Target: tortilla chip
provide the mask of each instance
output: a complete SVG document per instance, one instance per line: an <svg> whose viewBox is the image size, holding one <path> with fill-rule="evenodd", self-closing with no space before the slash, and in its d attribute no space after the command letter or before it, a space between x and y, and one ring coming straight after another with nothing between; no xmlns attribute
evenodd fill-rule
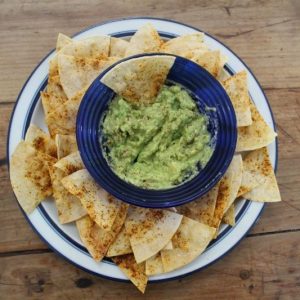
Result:
<svg viewBox="0 0 300 300"><path fill-rule="evenodd" d="M126 232L125 226L124 225L116 238L110 246L107 252L106 256L109 257L117 256L132 253L132 249L130 243L129 236Z"/></svg>
<svg viewBox="0 0 300 300"><path fill-rule="evenodd" d="M126 255L114 257L112 259L120 269L129 279L143 294L145 291L148 280L148 278L145 273L145 263L137 264L133 255L132 254L128 254Z"/></svg>
<svg viewBox="0 0 300 300"><path fill-rule="evenodd" d="M101 78L101 82L103 83L130 102L140 102L149 103L154 100L164 82L165 82L168 73L174 62L175 57L154 55L156 56L141 57L125 61L119 64L113 68Z"/></svg>
<svg viewBox="0 0 300 300"><path fill-rule="evenodd" d="M184 56L192 51L205 48L206 49L208 48L207 47L204 43L204 34L200 32L189 34L188 34L180 36L176 38L171 39L162 45L160 50L163 52L171 54L179 55L180 56Z"/></svg>
<svg viewBox="0 0 300 300"><path fill-rule="evenodd" d="M163 249L164 249L168 250L173 249L173 244L171 239L167 244Z"/></svg>
<svg viewBox="0 0 300 300"><path fill-rule="evenodd" d="M252 125L245 127L238 127L238 135L236 151L238 152L258 149L268 145L274 141L277 135L267 124L256 108L254 104L250 100L250 107L252 119Z"/></svg>
<svg viewBox="0 0 300 300"><path fill-rule="evenodd" d="M242 71L227 79L222 83L225 90L230 98L234 108L236 115L237 123L237 127L248 126L252 124L250 105L251 100L250 100L248 91L247 82L247 75L246 71Z"/></svg>
<svg viewBox="0 0 300 300"><path fill-rule="evenodd" d="M79 170L84 169L84 165L81 158L79 151L76 151L61 159L54 165L55 167L60 169L61 170L65 173L66 173L66 176L71 174Z"/></svg>
<svg viewBox="0 0 300 300"><path fill-rule="evenodd" d="M74 40L70 43L61 49L60 54L61 54L78 57L89 58L100 58L108 56L109 52L110 41L110 37L108 36L93 36L95 37L91 37L80 40Z"/></svg>
<svg viewBox="0 0 300 300"><path fill-rule="evenodd" d="M152 257L148 258L145 263L145 272L147 276L151 276L160 274L164 273L163 265L161 255L162 254L158 253Z"/></svg>
<svg viewBox="0 0 300 300"><path fill-rule="evenodd" d="M215 208L214 215L213 219L211 223L213 227L218 228L224 215L232 204L236 198L239 188L241 184L242 176L242 160L241 155L234 155L233 159L229 167L220 182L219 190Z"/></svg>
<svg viewBox="0 0 300 300"><path fill-rule="evenodd" d="M138 207L131 207L125 225L126 231L129 236L132 249L137 263L140 263L151 257L157 253L168 244L174 234L179 226L182 218L182 215L165 210L159 209L149 209Z"/></svg>
<svg viewBox="0 0 300 300"><path fill-rule="evenodd" d="M110 47L109 56L116 57L124 57L127 49L129 45L129 42L120 38L117 38L111 37Z"/></svg>
<svg viewBox="0 0 300 300"><path fill-rule="evenodd" d="M13 190L20 205L27 214L31 213L38 204L45 198L52 194L52 188L51 181L48 169L48 162L54 163L55 159L37 150L24 141L21 141L16 148L10 160L10 177Z"/></svg>
<svg viewBox="0 0 300 300"><path fill-rule="evenodd" d="M120 207L119 213L118 214L110 231L105 231L100 227L88 216L83 217L83 218L76 221L77 228L81 239L84 244L93 258L97 261L101 261L105 255L110 245L123 226L126 217L128 205L123 203Z"/></svg>
<svg viewBox="0 0 300 300"><path fill-rule="evenodd" d="M57 157L57 151L55 142L51 139L49 135L45 133L45 132L35 125L31 123L26 133L25 139L26 143L34 148L38 151L42 152L53 157Z"/></svg>
<svg viewBox="0 0 300 300"><path fill-rule="evenodd" d="M77 145L76 139L75 135L67 135L57 134L55 137L55 141L57 149L57 158L60 159L78 150Z"/></svg>
<svg viewBox="0 0 300 300"><path fill-rule="evenodd" d="M248 154L249 155L245 158L249 161L253 163L254 171L256 167L256 172L261 174L264 178L264 182L251 190L251 191L243 195L243 197L249 200L261 202L276 202L281 201L280 191L279 190L273 168L271 164L270 158L266 147L259 149L254 151Z"/></svg>
<svg viewBox="0 0 300 300"><path fill-rule="evenodd" d="M157 52L159 52L159 50L163 42L155 28L149 23L147 23L138 30L136 32L131 38L126 50L125 55L126 57L142 53Z"/></svg>
<svg viewBox="0 0 300 300"><path fill-rule="evenodd" d="M211 224L214 214L215 207L218 194L219 184L219 182L217 185L213 187L210 191L203 196L196 200L181 206L177 206L177 212L187 217L199 222L207 225L212 226L212 224Z"/></svg>
<svg viewBox="0 0 300 300"><path fill-rule="evenodd" d="M80 170L62 179L62 183L67 190L72 194L76 196L80 199L83 206L87 211L92 220L96 222L101 228L107 231L111 229L120 208L122 202L110 195L103 189L98 185L90 175L86 169Z"/></svg>
<svg viewBox="0 0 300 300"><path fill-rule="evenodd" d="M67 98L62 98L56 95L52 92L41 92L41 97L43 109L46 117L46 119L48 115L55 110L56 107L66 102Z"/></svg>
<svg viewBox="0 0 300 300"><path fill-rule="evenodd" d="M226 211L225 215L224 215L222 220L224 223L229 225L233 227L235 224L235 206L233 202L227 211Z"/></svg>
<svg viewBox="0 0 300 300"><path fill-rule="evenodd" d="M71 38L61 33L59 33L58 36L56 46L56 50L57 52L61 50L64 47L72 43L73 42Z"/></svg>
<svg viewBox="0 0 300 300"><path fill-rule="evenodd" d="M70 135L75 135L76 127L76 119L79 107L83 96L86 90L81 90L83 91L78 92L74 97L61 105L56 107L54 111L48 115L46 119L49 131L51 136L53 137L57 134Z"/></svg>
<svg viewBox="0 0 300 300"><path fill-rule="evenodd" d="M174 249L170 250L162 250L161 253L163 268L165 272L169 272L184 266L192 261L196 258L205 250L209 243L212 239L215 233L216 229L204 224L198 222L184 216L181 223L177 231L172 239Z"/></svg>
<svg viewBox="0 0 300 300"><path fill-rule="evenodd" d="M75 196L69 193L64 187L61 182L62 178L68 175L61 170L53 166L49 166L49 171L51 179L53 191L53 197L54 197L58 213L58 217L61 224L72 222L79 219L87 214L86 210L83 207L79 199Z"/></svg>
<svg viewBox="0 0 300 300"><path fill-rule="evenodd" d="M58 54L58 64L60 79L64 91L69 99L73 97L80 91L89 87L90 85L98 75L112 64L116 62L120 58L112 57L97 58L77 57L68 55Z"/></svg>
<svg viewBox="0 0 300 300"><path fill-rule="evenodd" d="M54 95L62 99L60 101L64 102L68 100L67 97L67 96L64 91L60 81L60 77L59 74L51 77L49 73L47 88L46 87L46 92L50 94L50 95Z"/></svg>

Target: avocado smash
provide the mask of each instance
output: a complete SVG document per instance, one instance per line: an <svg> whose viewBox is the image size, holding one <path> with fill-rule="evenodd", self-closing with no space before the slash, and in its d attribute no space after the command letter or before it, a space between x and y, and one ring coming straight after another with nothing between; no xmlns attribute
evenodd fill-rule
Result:
<svg viewBox="0 0 300 300"><path fill-rule="evenodd" d="M148 105L128 102L120 96L116 96L109 105L108 110L103 122L103 131L102 146L104 146L106 158L114 172L124 180L142 188L151 189L161 189L173 187L195 176L199 170L199 165L203 168L209 160L213 151L210 145L211 136L207 129L208 121L207 116L200 113L194 101L188 93L176 84L172 86L163 86L154 103Z"/></svg>

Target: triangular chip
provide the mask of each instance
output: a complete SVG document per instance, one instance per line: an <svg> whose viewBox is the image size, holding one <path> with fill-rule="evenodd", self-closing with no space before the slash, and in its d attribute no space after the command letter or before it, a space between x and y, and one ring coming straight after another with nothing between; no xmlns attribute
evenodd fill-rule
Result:
<svg viewBox="0 0 300 300"><path fill-rule="evenodd" d="M279 190L273 168L271 164L270 159L267 148L266 147L256 150L247 155L247 159L255 162L252 164L257 167L259 172L264 176L264 182L253 189L249 192L243 195L243 197L249 200L261 202L276 202L281 201L280 191Z"/></svg>
<svg viewBox="0 0 300 300"><path fill-rule="evenodd" d="M245 151L254 150L268 145L274 141L277 135L266 123L253 103L250 100L250 105L252 120L252 125L245 127L238 127L238 135L236 151L240 152Z"/></svg>
<svg viewBox="0 0 300 300"><path fill-rule="evenodd" d="M101 82L108 86L118 94L130 102L140 102L149 103L153 101L165 81L170 69L174 63L175 57L154 55L154 56L141 57L125 61L117 65L102 77Z"/></svg>
<svg viewBox="0 0 300 300"><path fill-rule="evenodd" d="M130 244L129 236L126 232L125 226L123 226L123 227L119 233L116 238L110 246L107 252L106 256L110 257L128 254L133 252Z"/></svg>
<svg viewBox="0 0 300 300"><path fill-rule="evenodd" d="M98 185L90 175L87 170L84 169L76 172L64 178L63 178L62 182L66 189L71 193L79 197L83 206L87 211L90 217L104 230L109 231L111 228L115 220L122 202L110 195L103 189Z"/></svg>
<svg viewBox="0 0 300 300"><path fill-rule="evenodd" d="M79 170L84 169L84 165L81 158L79 151L76 151L61 159L54 165L55 167L60 169L61 170L65 173L66 173L66 176L71 174Z"/></svg>
<svg viewBox="0 0 300 300"><path fill-rule="evenodd" d="M49 135L45 133L45 132L35 125L31 123L26 133L25 139L26 143L27 143L38 151L42 152L53 157L57 157L57 151L55 142L51 139Z"/></svg>
<svg viewBox="0 0 300 300"><path fill-rule="evenodd" d="M117 38L111 37L110 47L109 56L118 57L124 57L129 44L129 42L120 38Z"/></svg>
<svg viewBox="0 0 300 300"><path fill-rule="evenodd" d="M110 38L109 36L93 36L95 37L91 37L80 40L74 40L70 43L61 49L60 53L62 54L79 57L90 58L100 58L108 56L109 52Z"/></svg>
<svg viewBox="0 0 300 300"><path fill-rule="evenodd" d="M237 126L240 127L244 126L248 126L252 124L250 105L251 100L250 100L248 91L247 82L247 75L246 71L242 71L227 79L222 83L225 90L230 98L234 108L236 116L237 122Z"/></svg>
<svg viewBox="0 0 300 300"><path fill-rule="evenodd" d="M158 209L149 209L138 207L131 207L127 219L125 223L126 231L129 234L131 246L137 263L142 262L159 252L163 248L164 248L171 239L179 226L183 216L166 210Z"/></svg>
<svg viewBox="0 0 300 300"><path fill-rule="evenodd" d="M56 51L59 51L64 47L72 43L73 42L71 38L61 33L59 33L58 36L56 46Z"/></svg>
<svg viewBox="0 0 300 300"><path fill-rule="evenodd" d="M126 217L128 205L123 203L120 207L120 209L112 227L110 231L105 231L100 227L88 216L83 217L83 218L76 221L77 228L79 232L80 237L82 241L92 256L96 261L100 261L105 255L110 245L123 226Z"/></svg>
<svg viewBox="0 0 300 300"><path fill-rule="evenodd" d="M213 227L218 228L224 215L236 198L239 188L241 184L242 176L242 160L241 155L234 155L231 163L225 174L221 180L220 183L216 205L213 219L211 223Z"/></svg>
<svg viewBox="0 0 300 300"><path fill-rule="evenodd" d="M210 226L212 226L212 224L211 224L214 214L215 207L218 194L219 184L219 182L217 185L213 187L210 191L203 196L196 200L181 206L178 206L177 209L178 213L204 224L206 224Z"/></svg>
<svg viewBox="0 0 300 300"><path fill-rule="evenodd" d="M56 95L55 93L51 92L41 92L41 98L44 111L46 117L46 119L48 115L56 109L56 107L66 102L67 98L63 98Z"/></svg>
<svg viewBox="0 0 300 300"><path fill-rule="evenodd" d="M137 264L133 255L132 254L128 254L126 255L114 257L112 259L120 269L130 280L143 294L145 291L148 280L148 278L145 273L145 263Z"/></svg>
<svg viewBox="0 0 300 300"><path fill-rule="evenodd" d="M57 149L57 158L60 159L78 150L77 145L76 139L75 135L65 135L57 134L55 137L55 141Z"/></svg>
<svg viewBox="0 0 300 300"><path fill-rule="evenodd" d="M163 41L161 39L158 33L154 27L149 23L147 23L138 30L136 32L131 38L125 54L126 57L129 56L138 54L143 53L155 52L159 52L160 46L161 46Z"/></svg>
<svg viewBox="0 0 300 300"><path fill-rule="evenodd" d="M212 239L215 233L216 229L204 224L198 222L186 217L183 217L181 224L178 229L172 240L174 248L171 250L162 250L161 255L163 266L164 272L169 272L184 266L192 261L200 255L206 248L209 243Z"/></svg>
<svg viewBox="0 0 300 300"><path fill-rule="evenodd" d="M204 43L204 34L200 32L196 32L198 33L194 33L180 36L176 38L171 39L162 45L160 50L163 52L177 55L182 56L184 56L192 51L204 48L207 49L206 45Z"/></svg>
<svg viewBox="0 0 300 300"><path fill-rule="evenodd" d="M23 141L21 141L16 148L10 160L10 177L13 190L19 203L26 213L31 213L34 209L43 199L52 194L52 188L51 181L48 169L48 162L54 163L55 159L43 153L38 151L27 143Z"/></svg>
<svg viewBox="0 0 300 300"><path fill-rule="evenodd" d="M235 206L233 202L227 211L226 211L225 215L224 215L222 220L224 223L229 225L233 227L235 224Z"/></svg>
<svg viewBox="0 0 300 300"><path fill-rule="evenodd" d="M68 55L58 54L58 64L60 80L64 90L69 100L73 97L80 91L87 88L101 72L119 59L114 57L104 58L97 58L77 57Z"/></svg>
<svg viewBox="0 0 300 300"><path fill-rule="evenodd" d="M158 253L157 254L150 258L146 260L145 265L145 272L147 276L151 276L160 274L164 273L163 265L161 255L162 254Z"/></svg>

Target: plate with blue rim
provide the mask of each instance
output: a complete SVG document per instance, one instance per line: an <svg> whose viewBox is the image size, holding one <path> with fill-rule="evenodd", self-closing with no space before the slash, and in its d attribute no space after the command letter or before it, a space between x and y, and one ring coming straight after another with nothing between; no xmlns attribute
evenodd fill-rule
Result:
<svg viewBox="0 0 300 300"><path fill-rule="evenodd" d="M127 281L126 277L111 261L106 259L99 263L93 260L81 242L74 224L61 225L58 220L55 205L49 198L43 202L31 215L24 215L32 227L47 244L50 248L76 266L94 275L121 281ZM212 264L221 258L238 244L258 219L264 207L264 203L252 202L242 199L236 205L236 225L232 227L223 225L218 236L198 258L184 267L169 273L150 277L150 282L159 282L179 278L200 270ZM17 99L10 121L7 142L7 157L10 158L19 141L25 137L26 131L31 122L43 129L47 130L44 119L44 115L39 94L46 87L49 61L55 54L53 49L38 65L33 71L25 83ZM126 39L133 35L135 31L147 22L151 22L163 38L167 40L185 34L198 32L203 30L171 20L152 18L139 17L117 20L113 20L98 24L84 30L74 35L74 40L92 36L105 34ZM269 103L259 83L247 65L230 49L212 36L206 33L205 41L212 50L219 50L229 58L228 62L224 67L226 72L231 75L243 70L248 72L248 90L251 98L269 126L275 130L275 124ZM277 166L277 140L268 146L268 148L272 164L275 170Z"/></svg>

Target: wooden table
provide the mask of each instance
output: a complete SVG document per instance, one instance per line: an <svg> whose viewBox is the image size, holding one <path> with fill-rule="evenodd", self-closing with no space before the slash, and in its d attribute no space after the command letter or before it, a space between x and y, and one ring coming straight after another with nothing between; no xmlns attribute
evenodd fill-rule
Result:
<svg viewBox="0 0 300 300"><path fill-rule="evenodd" d="M139 298L159 299L300 299L300 109L300 8L299 1L211 1L166 0L162 1L109 1L83 0L67 1L1 0L0 5L0 129L1 136L0 151L1 178L0 188L0 299L135 299ZM6 166L6 139L8 122L17 96L24 82L35 66L49 50L53 48L58 31L70 35L92 24L114 18L121 18L128 16L151 16L174 19L202 29L215 36L239 54L254 72L262 85L273 109L279 136L279 156L278 179L283 201L279 203L268 205L258 223L241 243L229 254L221 260L203 271L176 281L149 285L144 297L131 284L119 283L94 277L74 267L52 252L47 246L33 231L26 221L18 208L11 189Z"/></svg>

